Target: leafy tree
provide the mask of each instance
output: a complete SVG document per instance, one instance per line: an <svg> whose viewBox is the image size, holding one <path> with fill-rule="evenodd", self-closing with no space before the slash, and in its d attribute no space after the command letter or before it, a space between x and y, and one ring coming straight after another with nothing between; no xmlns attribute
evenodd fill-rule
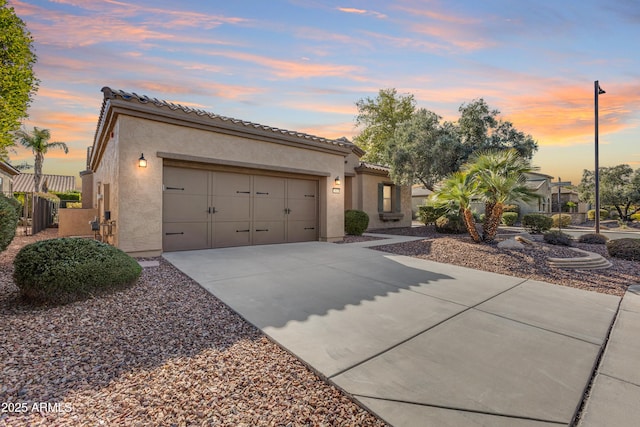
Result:
<svg viewBox="0 0 640 427"><path fill-rule="evenodd" d="M12 132L19 129L21 120L27 117L27 109L37 88L39 82L33 71L33 66L37 60L32 44L33 40L25 24L15 13L13 7L7 7L7 0L0 0L0 160L7 157L7 148L13 145Z"/></svg>
<svg viewBox="0 0 640 427"><path fill-rule="evenodd" d="M464 151L457 134L456 126L449 122L440 123L440 117L433 112L423 109L418 109L410 119L399 124L386 148L386 154L391 170L391 177L395 182L412 184L420 181L426 188L433 190L436 183L452 172L458 170L462 162Z"/></svg>
<svg viewBox="0 0 640 427"><path fill-rule="evenodd" d="M600 191L600 201L601 205L612 206L616 209L622 221L630 221L633 214L640 211L640 168L635 171L628 165L622 164L612 167L603 167L599 168ZM595 203L595 175L594 171L584 170L582 180L578 187L579 196L582 201L590 203Z"/></svg>
<svg viewBox="0 0 640 427"><path fill-rule="evenodd" d="M68 153L68 148L65 142L48 142L50 138L50 131L47 129L41 129L35 126L32 132L28 132L25 130L19 130L14 134L19 143L25 147L31 149L35 156L34 163L34 192L41 192L42 170L42 166L44 162L44 157L50 148L59 148L63 149L65 153Z"/></svg>
<svg viewBox="0 0 640 427"><path fill-rule="evenodd" d="M520 156L530 160L537 149L537 144L533 137L515 129L511 122L502 120L498 117L500 113L496 108L492 110L484 100L480 98L468 104L463 104L459 109L461 115L458 121L459 132L462 144L465 148L466 156L471 156L474 152L497 149L515 149Z"/></svg>
<svg viewBox="0 0 640 427"><path fill-rule="evenodd" d="M361 133L354 138L354 142L366 152L364 159L371 162L385 165L388 164L388 145L395 131L399 124L410 119L415 111L415 99L413 95L399 95L396 89L380 89L378 95L375 99L367 98L357 101L358 114L355 120L357 126L363 126Z"/></svg>
<svg viewBox="0 0 640 427"><path fill-rule="evenodd" d="M521 200L525 201L538 197L525 186L526 179L525 174L534 170L529 161L520 155L515 149L499 150L494 149L475 154L470 161L462 166L462 171L454 174L444 182L442 186L434 195L435 200L441 203L446 203L456 202L462 211L466 227L475 242L488 242L493 241L497 232L505 206L510 202ZM468 207L472 199L477 199L485 202L485 217L483 222L481 235L476 231L475 221Z"/></svg>

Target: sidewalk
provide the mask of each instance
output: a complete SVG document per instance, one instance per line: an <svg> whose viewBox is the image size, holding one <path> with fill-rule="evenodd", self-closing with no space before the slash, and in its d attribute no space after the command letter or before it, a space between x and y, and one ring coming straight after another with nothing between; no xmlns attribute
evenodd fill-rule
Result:
<svg viewBox="0 0 640 427"><path fill-rule="evenodd" d="M583 413L579 426L584 427L617 426L615 427L637 426L640 422L640 285L630 286L622 301L616 320Z"/></svg>

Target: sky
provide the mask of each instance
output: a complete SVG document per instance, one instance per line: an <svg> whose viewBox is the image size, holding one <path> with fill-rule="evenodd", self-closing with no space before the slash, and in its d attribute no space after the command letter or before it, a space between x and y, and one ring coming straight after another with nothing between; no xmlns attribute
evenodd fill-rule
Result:
<svg viewBox="0 0 640 427"><path fill-rule="evenodd" d="M32 34L38 61L34 69L41 83L24 126L50 129L53 141L67 142L70 153L54 150L47 152L43 173L74 175L85 169L87 147L92 145L102 100L101 87L107 86L240 119L329 138L352 138L360 132L355 126L356 102L366 97L375 98L381 88L396 88L399 94L414 94L419 108L426 108L451 121L457 120L459 107L481 97L519 130L532 135L540 147L532 162L544 173L578 185L584 169L594 169L594 80L607 92L599 97L599 166L612 166L624 163L640 169L640 0L395 0L238 0L230 1L120 0L7 0ZM17 148L9 157L13 165L33 158L32 152Z"/></svg>

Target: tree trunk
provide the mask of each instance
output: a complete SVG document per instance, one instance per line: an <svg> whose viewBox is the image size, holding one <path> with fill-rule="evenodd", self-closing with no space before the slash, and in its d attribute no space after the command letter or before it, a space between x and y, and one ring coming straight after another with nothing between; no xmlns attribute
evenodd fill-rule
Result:
<svg viewBox="0 0 640 427"><path fill-rule="evenodd" d="M483 231L482 236L482 240L485 241L487 237L487 231L489 230L490 226L490 221L492 212L495 204L486 201L485 206L485 214L482 225L482 229Z"/></svg>
<svg viewBox="0 0 640 427"><path fill-rule="evenodd" d="M499 225L501 220L503 208L504 207L502 203L496 203L492 209L488 226L488 229L484 230L483 235L485 241L489 242L493 241L497 233Z"/></svg>
<svg viewBox="0 0 640 427"><path fill-rule="evenodd" d="M36 152L35 156L34 165L34 192L40 192L41 188L42 174L42 166L44 159L43 153Z"/></svg>
<svg viewBox="0 0 640 427"><path fill-rule="evenodd" d="M482 240L475 226L475 221L473 217L472 211L469 209L463 209L463 217L466 228L472 238L476 242L481 242Z"/></svg>

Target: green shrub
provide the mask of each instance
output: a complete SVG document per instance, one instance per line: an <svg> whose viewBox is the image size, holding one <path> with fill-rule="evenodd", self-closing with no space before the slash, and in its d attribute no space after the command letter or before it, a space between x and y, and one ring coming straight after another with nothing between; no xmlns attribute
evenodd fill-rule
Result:
<svg viewBox="0 0 640 427"><path fill-rule="evenodd" d="M547 231L551 228L553 224L553 220L549 217L541 214L526 214L522 219L522 226L530 232L533 233L541 233Z"/></svg>
<svg viewBox="0 0 640 427"><path fill-rule="evenodd" d="M0 194L0 252L5 250L9 245L15 236L19 218L19 202L12 198L5 197L4 195Z"/></svg>
<svg viewBox="0 0 640 427"><path fill-rule="evenodd" d="M624 239L611 240L606 243L607 250L610 256L628 260L636 261L640 261L640 239L636 238L622 238Z"/></svg>
<svg viewBox="0 0 640 427"><path fill-rule="evenodd" d="M567 227L571 224L572 220L572 219L571 215L567 214L555 214L551 216L552 220L552 226L555 227Z"/></svg>
<svg viewBox="0 0 640 427"><path fill-rule="evenodd" d="M578 242L582 243L593 244L606 244L606 243L609 239L608 237L602 234L594 233L591 233L582 235L578 238Z"/></svg>
<svg viewBox="0 0 640 427"><path fill-rule="evenodd" d="M640 212L638 213L632 214L630 217L631 221L640 221Z"/></svg>
<svg viewBox="0 0 640 427"><path fill-rule="evenodd" d="M56 195L60 200L75 201L81 201L81 194L79 191L59 192L53 192L53 191L49 193Z"/></svg>
<svg viewBox="0 0 640 427"><path fill-rule="evenodd" d="M600 219L607 219L609 215L609 211L604 209L600 209ZM587 219L590 220L595 220L595 209L593 209L587 211Z"/></svg>
<svg viewBox="0 0 640 427"><path fill-rule="evenodd" d="M369 222L369 216L365 212L358 210L345 210L345 234L360 236L367 229Z"/></svg>
<svg viewBox="0 0 640 427"><path fill-rule="evenodd" d="M66 204L66 208L71 209L81 209L82 207L82 202L69 202L67 203Z"/></svg>
<svg viewBox="0 0 640 427"><path fill-rule="evenodd" d="M446 212L446 208L432 205L424 205L418 207L418 219L426 225L435 224L436 220Z"/></svg>
<svg viewBox="0 0 640 427"><path fill-rule="evenodd" d="M448 213L441 216L437 219L435 224L437 232L445 234L458 234L466 232L466 228L462 219L461 216L456 213Z"/></svg>
<svg viewBox="0 0 640 427"><path fill-rule="evenodd" d="M142 269L136 260L115 247L91 239L75 238L56 238L37 242L23 247L16 256L14 262L14 279L23 296L30 300L38 302L66 303L82 299L108 291L125 287L134 283L140 275Z"/></svg>
<svg viewBox="0 0 640 427"><path fill-rule="evenodd" d="M516 212L504 212L502 215L502 223L507 226L513 226L517 221L518 217L518 213Z"/></svg>
<svg viewBox="0 0 640 427"><path fill-rule="evenodd" d="M544 233L543 238L545 242L554 245L568 246L572 246L572 237L569 235L557 230L549 231Z"/></svg>

